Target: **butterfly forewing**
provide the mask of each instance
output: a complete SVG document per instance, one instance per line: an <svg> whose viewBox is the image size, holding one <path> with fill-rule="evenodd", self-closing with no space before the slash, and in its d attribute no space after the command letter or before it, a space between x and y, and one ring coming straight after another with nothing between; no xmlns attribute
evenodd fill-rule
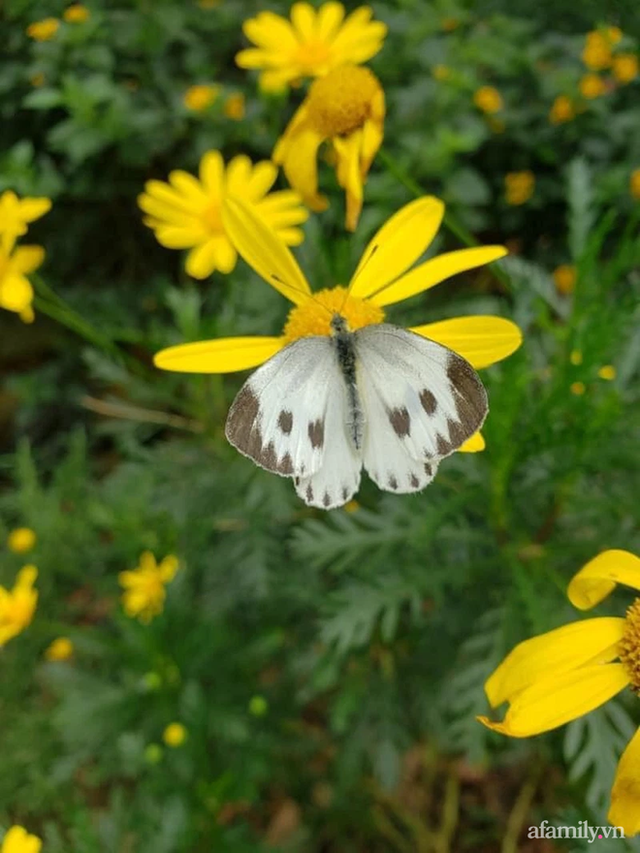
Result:
<svg viewBox="0 0 640 853"><path fill-rule="evenodd" d="M488 411L486 392L473 368L457 354L434 342L395 326L381 324L366 327L354 333L357 362L357 381L365 417L364 446L364 466L374 481L383 489L399 492L419 491L434 478L439 460L452 453L480 428Z"/></svg>

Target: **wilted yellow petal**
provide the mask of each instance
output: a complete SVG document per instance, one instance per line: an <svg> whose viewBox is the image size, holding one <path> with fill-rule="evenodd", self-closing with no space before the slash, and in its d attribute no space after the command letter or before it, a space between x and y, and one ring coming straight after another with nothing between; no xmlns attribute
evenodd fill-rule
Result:
<svg viewBox="0 0 640 853"><path fill-rule="evenodd" d="M611 806L608 816L609 822L614 826L623 828L626 836L632 836L640 832L640 728L630 742L623 754L618 765L611 796Z"/></svg>
<svg viewBox="0 0 640 853"><path fill-rule="evenodd" d="M279 238L274 231L267 227L253 210L238 199L228 198L223 206L223 221L229 238L242 257L263 279L296 305L307 299L311 292L308 284L293 255Z"/></svg>
<svg viewBox="0 0 640 853"><path fill-rule="evenodd" d="M397 278L419 258L431 243L439 228L444 214L444 203L433 196L426 196L415 200L406 205L384 223L366 247L349 285L350 293L353 297L366 298Z"/></svg>
<svg viewBox="0 0 640 853"><path fill-rule="evenodd" d="M155 354L154 363L158 368L169 371L193 373L226 373L244 370L258 366L276 354L284 345L283 339L274 337L236 337L190 343L167 348Z"/></svg>
<svg viewBox="0 0 640 853"><path fill-rule="evenodd" d="M603 704L622 690L629 684L629 678L622 664L611 663L587 666L554 675L538 682L518 694L511 705L502 724L495 724L483 717L478 719L490 728L513 737L529 737L558 727L590 712Z"/></svg>
<svg viewBox="0 0 640 853"><path fill-rule="evenodd" d="M613 549L603 552L584 566L574 577L571 581L568 588L568 597L573 605L582 610L590 609L607 597L615 588L616 584L622 584L640 590L640 558L626 551Z"/></svg>
<svg viewBox="0 0 640 853"><path fill-rule="evenodd" d="M457 274L497 260L507 255L507 250L500 246L486 246L458 250L435 257L422 264L393 283L386 286L377 285L371 297L376 304L383 306L401 301L418 294Z"/></svg>
<svg viewBox="0 0 640 853"><path fill-rule="evenodd" d="M485 449L486 445L484 438L480 432L476 432L458 448L458 452L474 453L482 451Z"/></svg>
<svg viewBox="0 0 640 853"><path fill-rule="evenodd" d="M493 316L478 315L456 318L411 328L410 331L441 344L456 352L464 358L476 369L481 369L497 362L511 355L522 344L522 333L516 324L509 320Z"/></svg>
<svg viewBox="0 0 640 853"><path fill-rule="evenodd" d="M542 680L546 680L559 674L582 667L591 662L620 641L623 635L625 619L613 617L601 617L572 623L525 641L516 646L489 678L485 685L485 691L492 707L496 707L506 701L511 701L522 691ZM614 650L611 655L612 659L618 655Z"/></svg>

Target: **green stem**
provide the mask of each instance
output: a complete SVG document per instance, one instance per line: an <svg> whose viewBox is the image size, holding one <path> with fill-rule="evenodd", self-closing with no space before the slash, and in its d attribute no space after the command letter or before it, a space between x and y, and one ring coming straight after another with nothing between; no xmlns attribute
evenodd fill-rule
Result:
<svg viewBox="0 0 640 853"><path fill-rule="evenodd" d="M416 181L399 165L395 159L385 148L381 148L377 155L389 172L395 177L417 198L426 194ZM468 247L476 247L481 245L475 238L457 219L450 211L446 211L442 222L450 232ZM511 289L511 282L507 273L492 264L491 269L495 276L506 288Z"/></svg>

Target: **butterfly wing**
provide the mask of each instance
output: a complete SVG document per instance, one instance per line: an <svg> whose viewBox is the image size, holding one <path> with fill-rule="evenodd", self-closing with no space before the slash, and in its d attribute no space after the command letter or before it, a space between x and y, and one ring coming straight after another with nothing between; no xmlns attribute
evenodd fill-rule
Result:
<svg viewBox="0 0 640 853"><path fill-rule="evenodd" d="M330 337L314 336L300 339L287 346L255 371L244 384L232 404L227 419L225 433L230 443L260 466L274 473L294 478L297 492L307 504L327 508L341 505L353 495L358 488L362 463L361 454L355 450L347 430L348 416L346 387L335 353L335 345Z"/></svg>
<svg viewBox="0 0 640 853"><path fill-rule="evenodd" d="M418 491L426 486L434 477L440 460L452 453L482 426L488 410L486 393L475 371L463 358L439 344L396 326L381 324L368 326L354 333L357 362L357 383L365 418L363 454L364 467L380 488L400 493Z"/></svg>

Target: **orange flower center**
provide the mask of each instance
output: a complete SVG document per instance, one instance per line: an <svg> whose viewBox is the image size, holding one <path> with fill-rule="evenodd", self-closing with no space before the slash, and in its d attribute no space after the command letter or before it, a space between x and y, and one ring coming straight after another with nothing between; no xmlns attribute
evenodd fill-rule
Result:
<svg viewBox="0 0 640 853"><path fill-rule="evenodd" d="M288 343L307 336L330 336L332 332L330 324L333 316L337 313L344 317L351 331L373 324L381 323L384 318L384 310L371 302L347 295L347 288L339 286L331 289L323 289L290 311L282 335Z"/></svg>
<svg viewBox="0 0 640 853"><path fill-rule="evenodd" d="M326 64L330 58L330 49L327 43L323 41L318 40L303 43L299 46L295 60L300 67L307 70L307 73L311 73L320 67Z"/></svg>
<svg viewBox="0 0 640 853"><path fill-rule="evenodd" d="M619 645L619 656L631 681L632 688L636 693L640 693L640 598L637 598L628 609L626 616L626 622L623 637Z"/></svg>
<svg viewBox="0 0 640 853"><path fill-rule="evenodd" d="M372 72L365 68L349 65L345 65L334 70L314 82L310 88L307 103L308 115L311 124L316 131L325 137L348 135L364 125L372 110L372 103L377 94L381 91L379 82Z"/></svg>

